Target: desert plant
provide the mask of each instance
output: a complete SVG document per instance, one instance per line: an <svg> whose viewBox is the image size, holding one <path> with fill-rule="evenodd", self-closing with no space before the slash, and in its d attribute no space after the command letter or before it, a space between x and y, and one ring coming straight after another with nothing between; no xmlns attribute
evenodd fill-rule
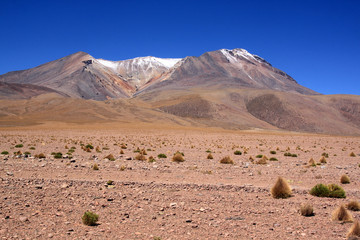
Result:
<svg viewBox="0 0 360 240"><path fill-rule="evenodd" d="M270 151L270 154L276 154L276 151Z"/></svg>
<svg viewBox="0 0 360 240"><path fill-rule="evenodd" d="M288 152L284 153L284 156L292 156L292 154Z"/></svg>
<svg viewBox="0 0 360 240"><path fill-rule="evenodd" d="M313 158L310 158L309 163L308 161L308 166L314 166L315 168L316 164L316 163Z"/></svg>
<svg viewBox="0 0 360 240"><path fill-rule="evenodd" d="M257 157L255 158L262 158L264 156L260 154L255 156Z"/></svg>
<svg viewBox="0 0 360 240"><path fill-rule="evenodd" d="M207 159L213 159L213 157L211 153L209 153L207 157Z"/></svg>
<svg viewBox="0 0 360 240"><path fill-rule="evenodd" d="M290 186L287 181L283 178L279 176L275 184L271 189L271 193L274 198L287 198L291 197L292 191Z"/></svg>
<svg viewBox="0 0 360 240"><path fill-rule="evenodd" d="M291 157L298 157L298 155L296 154L291 154Z"/></svg>
<svg viewBox="0 0 360 240"><path fill-rule="evenodd" d="M85 148L94 149L94 148L91 144L87 144L85 147Z"/></svg>
<svg viewBox="0 0 360 240"><path fill-rule="evenodd" d="M347 209L354 211L360 211L360 203L357 201L353 200L351 201L346 205Z"/></svg>
<svg viewBox="0 0 360 240"><path fill-rule="evenodd" d="M15 145L15 148L22 148L23 146L23 144L19 144Z"/></svg>
<svg viewBox="0 0 360 240"><path fill-rule="evenodd" d="M151 155L148 159L148 162L153 163L151 162L156 162L155 158L152 156Z"/></svg>
<svg viewBox="0 0 360 240"><path fill-rule="evenodd" d="M234 153L234 155L242 155L242 152L238 150L237 149Z"/></svg>
<svg viewBox="0 0 360 240"><path fill-rule="evenodd" d="M140 153L136 155L135 158L136 160L145 161L146 159L146 157L141 153Z"/></svg>
<svg viewBox="0 0 360 240"><path fill-rule="evenodd" d="M127 149L127 146L125 144L121 144L121 149Z"/></svg>
<svg viewBox="0 0 360 240"><path fill-rule="evenodd" d="M99 146L97 146L95 150L97 151L95 152L101 153L101 150Z"/></svg>
<svg viewBox="0 0 360 240"><path fill-rule="evenodd" d="M343 188L335 184L329 184L328 187L330 191L329 193L329 197L334 198L346 198L346 196L345 192Z"/></svg>
<svg viewBox="0 0 360 240"><path fill-rule="evenodd" d="M356 156L354 152L352 152L348 155L351 157L356 157Z"/></svg>
<svg viewBox="0 0 360 240"><path fill-rule="evenodd" d="M340 181L342 184L349 184L350 183L350 179L348 175L345 174L341 176Z"/></svg>
<svg viewBox="0 0 360 240"><path fill-rule="evenodd" d="M278 159L273 157L268 160L272 161L278 161Z"/></svg>
<svg viewBox="0 0 360 240"><path fill-rule="evenodd" d="M82 220L83 224L90 226L92 226L96 225L97 221L98 221L99 217L98 215L92 212L88 211L86 211L82 217Z"/></svg>
<svg viewBox="0 0 360 240"><path fill-rule="evenodd" d="M99 167L97 163L95 163L94 165L93 163L92 169L95 170L99 170Z"/></svg>
<svg viewBox="0 0 360 240"><path fill-rule="evenodd" d="M178 153L175 153L172 159L173 162L184 162L185 161L183 156L180 152L176 152Z"/></svg>
<svg viewBox="0 0 360 240"><path fill-rule="evenodd" d="M267 164L267 158L268 157L264 156L263 157L255 162L257 164L263 165Z"/></svg>
<svg viewBox="0 0 360 240"><path fill-rule="evenodd" d="M124 152L121 148L120 154L124 154Z"/></svg>
<svg viewBox="0 0 360 240"><path fill-rule="evenodd" d="M341 205L341 206L335 209L332 214L332 220L337 221L348 222L352 222L353 220L353 219L350 213L346 209L344 205Z"/></svg>
<svg viewBox="0 0 360 240"><path fill-rule="evenodd" d="M9 153L8 151L2 151L1 154L6 155L10 154Z"/></svg>
<svg viewBox="0 0 360 240"><path fill-rule="evenodd" d="M60 152L56 152L55 154L51 154L55 157L54 158L58 159L63 157L63 154Z"/></svg>
<svg viewBox="0 0 360 240"><path fill-rule="evenodd" d="M35 158L45 158L45 155L42 153L38 154L37 155L36 153Z"/></svg>
<svg viewBox="0 0 360 240"><path fill-rule="evenodd" d="M319 162L324 164L328 162L327 161L325 157L323 156L322 156L319 161Z"/></svg>
<svg viewBox="0 0 360 240"><path fill-rule="evenodd" d="M126 170L127 167L123 165L120 167L120 171L122 171Z"/></svg>
<svg viewBox="0 0 360 240"><path fill-rule="evenodd" d="M303 216L313 216L314 214L313 208L311 204L307 203L308 204L301 205L300 210L300 214Z"/></svg>
<svg viewBox="0 0 360 240"><path fill-rule="evenodd" d="M35 150L35 147L31 147L28 149L32 150Z"/></svg>
<svg viewBox="0 0 360 240"><path fill-rule="evenodd" d="M114 183L114 181L112 180L108 180L106 184L107 185L113 185Z"/></svg>
<svg viewBox="0 0 360 240"><path fill-rule="evenodd" d="M161 153L159 155L158 153L158 158L167 158L167 156L165 154Z"/></svg>
<svg viewBox="0 0 360 240"><path fill-rule="evenodd" d="M140 151L141 151L139 147L137 147L137 149L132 152L136 153L140 153Z"/></svg>
<svg viewBox="0 0 360 240"><path fill-rule="evenodd" d="M105 158L111 161L115 161L115 157L111 154L110 154L105 157Z"/></svg>
<svg viewBox="0 0 360 240"><path fill-rule="evenodd" d="M220 161L220 163L225 164L234 164L234 161L229 157L231 156L227 156L223 157Z"/></svg>
<svg viewBox="0 0 360 240"><path fill-rule="evenodd" d="M316 185L310 190L310 194L314 196L321 197L328 197L330 192L329 188L326 185L322 184L318 184Z"/></svg>
<svg viewBox="0 0 360 240"><path fill-rule="evenodd" d="M355 240L360 238L360 225L359 221L355 220L352 226L349 230L347 234L347 238L350 240L351 239Z"/></svg>

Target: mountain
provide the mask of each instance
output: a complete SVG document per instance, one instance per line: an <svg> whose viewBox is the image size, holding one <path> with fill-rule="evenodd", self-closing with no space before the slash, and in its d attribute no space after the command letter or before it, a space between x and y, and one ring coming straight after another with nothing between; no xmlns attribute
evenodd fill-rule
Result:
<svg viewBox="0 0 360 240"><path fill-rule="evenodd" d="M181 126L214 127L249 130L260 129L279 131L291 131L345 135L360 135L360 96L346 95L322 95L299 84L288 74L274 67L264 59L243 49L222 49L205 53L198 57L172 58L164 59L149 56L120 61L97 59L84 52L79 52L28 70L10 72L0 76L0 126L34 125L51 121L75 124L94 123L111 123L123 125L159 124L161 126Z"/></svg>

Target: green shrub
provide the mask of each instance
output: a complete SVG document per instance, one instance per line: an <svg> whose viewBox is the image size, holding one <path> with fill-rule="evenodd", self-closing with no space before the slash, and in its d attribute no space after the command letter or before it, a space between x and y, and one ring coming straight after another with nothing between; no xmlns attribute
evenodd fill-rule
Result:
<svg viewBox="0 0 360 240"><path fill-rule="evenodd" d="M322 153L323 154L320 156L325 156L323 157L327 158L329 157L328 153L324 153L326 152Z"/></svg>
<svg viewBox="0 0 360 240"><path fill-rule="evenodd" d="M28 149L32 150L35 150L35 147L31 147Z"/></svg>
<svg viewBox="0 0 360 240"><path fill-rule="evenodd" d="M10 154L9 153L8 151L4 151L2 152L1 153L1 154L6 155Z"/></svg>
<svg viewBox="0 0 360 240"><path fill-rule="evenodd" d="M270 154L276 154L276 151L270 151Z"/></svg>
<svg viewBox="0 0 360 240"><path fill-rule="evenodd" d="M14 146L17 148L22 148L23 146L23 144L18 144Z"/></svg>
<svg viewBox="0 0 360 240"><path fill-rule="evenodd" d="M54 158L58 159L64 157L61 155L64 155L60 152L56 152L58 153L53 153L51 154L55 157Z"/></svg>
<svg viewBox="0 0 360 240"><path fill-rule="evenodd" d="M95 226L99 218L100 217L96 214L92 212L88 211L87 212L86 211L82 217L82 220L83 224L90 226Z"/></svg>
<svg viewBox="0 0 360 240"><path fill-rule="evenodd" d="M335 184L329 184L328 187L330 191L329 196L329 197L334 198L346 198L346 196L345 192L343 188Z"/></svg>
<svg viewBox="0 0 360 240"><path fill-rule="evenodd" d="M168 157L164 154L162 153L158 155L158 158L166 158Z"/></svg>
<svg viewBox="0 0 360 240"><path fill-rule="evenodd" d="M94 148L91 144L87 144L85 147L85 148L94 149Z"/></svg>
<svg viewBox="0 0 360 240"><path fill-rule="evenodd" d="M236 155L242 155L242 152L238 150L237 150L233 153Z"/></svg>
<svg viewBox="0 0 360 240"><path fill-rule="evenodd" d="M322 184L318 184L316 185L310 190L310 194L314 196L321 197L328 197L330 192L329 188L326 185Z"/></svg>
<svg viewBox="0 0 360 240"><path fill-rule="evenodd" d="M297 154L291 154L291 157L297 157Z"/></svg>
<svg viewBox="0 0 360 240"><path fill-rule="evenodd" d="M260 154L255 157L257 158L262 158L264 156Z"/></svg>
<svg viewBox="0 0 360 240"><path fill-rule="evenodd" d="M278 159L273 157L268 160L272 161L278 161Z"/></svg>

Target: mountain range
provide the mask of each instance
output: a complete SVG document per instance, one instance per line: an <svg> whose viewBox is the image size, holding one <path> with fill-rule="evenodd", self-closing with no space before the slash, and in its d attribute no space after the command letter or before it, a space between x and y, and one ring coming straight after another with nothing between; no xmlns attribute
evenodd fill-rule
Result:
<svg viewBox="0 0 360 240"><path fill-rule="evenodd" d="M207 127L218 127L230 129L256 129L279 130L348 135L360 135L360 97L352 95L323 95L298 84L290 75L274 67L264 59L243 49L222 49L217 51L207 52L198 57L172 58L141 57L120 61L99 60L84 52L78 52L60 59L30 69L6 73L0 76L0 126L12 126L44 123L48 121L79 123L90 122L144 123L156 123L172 125Z"/></svg>

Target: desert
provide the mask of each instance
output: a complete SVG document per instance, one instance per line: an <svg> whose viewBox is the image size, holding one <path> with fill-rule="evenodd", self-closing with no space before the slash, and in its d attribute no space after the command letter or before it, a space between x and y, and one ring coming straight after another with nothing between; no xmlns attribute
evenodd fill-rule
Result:
<svg viewBox="0 0 360 240"><path fill-rule="evenodd" d="M344 239L353 223L331 220L332 212L339 206L359 199L359 137L258 130L246 131L217 128L165 127L160 125L144 126L139 127L135 125L121 126L61 124L48 123L37 127L1 128L0 150L9 152L1 155L0 175L1 179L1 235L4 239L177 239ZM346 198L315 197L308 192L318 183L340 185L346 191ZM278 199L272 197L271 189L279 176L285 178L293 191L290 198ZM86 210L100 215L96 226L85 226L80 219ZM302 204L310 203L315 211L313 216L302 216L299 211ZM176 152L183 153L184 162L175 162L171 159ZM340 184L340 177L345 174L351 179L349 184ZM227 155L233 160L233 164L223 164L219 161ZM257 164L257 155L268 156L264 164ZM354 218L359 218L359 212L349 211ZM311 158L315 161L315 165L308 165ZM61 152L61 157L51 154ZM319 163L322 156L326 163ZM93 169L94 164L98 165L98 170ZM114 159L107 159L111 153ZM40 153L44 154L44 158L39 158ZM162 153L167 158L160 158ZM208 159L209 153L214 158Z"/></svg>

